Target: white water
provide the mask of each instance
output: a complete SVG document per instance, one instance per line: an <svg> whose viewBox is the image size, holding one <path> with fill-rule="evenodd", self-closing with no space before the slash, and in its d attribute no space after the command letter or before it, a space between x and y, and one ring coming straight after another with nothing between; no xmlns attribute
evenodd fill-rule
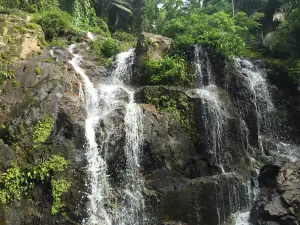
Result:
<svg viewBox="0 0 300 225"><path fill-rule="evenodd" d="M204 124L206 134L208 151L210 151L213 155L213 162L217 165L224 171L222 164L222 151L224 135L227 119L229 116L227 111L222 100L220 100L220 95L218 87L214 84L214 80L211 63L208 55L201 45L194 45L194 61L193 61L198 88L193 91L197 97L201 99L202 107L202 117Z"/></svg>
<svg viewBox="0 0 300 225"><path fill-rule="evenodd" d="M203 6L204 0L200 0L200 7L203 8Z"/></svg>
<svg viewBox="0 0 300 225"><path fill-rule="evenodd" d="M124 177L125 178L123 186L123 194L121 206L121 211L117 213L116 220L114 224L125 225L130 225L143 224L144 220L143 216L144 212L144 201L143 197L142 192L144 188L144 184L143 180L139 179L140 175L140 162L139 158L142 146L143 137L142 134L142 116L141 109L134 102L134 92L129 92L130 101L127 107L127 112L125 118L126 143L125 148L125 153L127 161L126 166Z"/></svg>
<svg viewBox="0 0 300 225"><path fill-rule="evenodd" d="M250 225L249 218L250 220L250 212L242 212L244 213L239 213L236 218L235 223L237 225Z"/></svg>
<svg viewBox="0 0 300 225"><path fill-rule="evenodd" d="M89 216L83 221L83 225L134 225L143 223L142 213L144 208L144 203L142 194L143 186L143 182L139 173L139 157L142 143L141 110L138 105L134 103L134 92L123 84L123 78L131 78L130 69L133 63L134 57L134 52L132 49L117 56L115 64L115 68L112 74L110 82L106 83L102 83L96 88L80 66L83 61L82 57L78 54L74 54L75 45L71 45L69 50L73 55L73 59L69 62L77 73L83 78L85 94L80 93L81 97L85 96L86 109L87 115L85 129L87 142L86 151L88 179L87 184L89 188L88 200L89 199L87 212ZM109 176L107 173L107 165L105 159L108 149L108 144L110 136L110 130L114 129L114 125L110 123L106 136L98 147L95 131L99 121L112 114L117 109L124 107L126 108L125 123L125 148L126 166L120 187L113 187L109 182ZM112 193L121 192L122 198L117 200L118 208L107 207L113 198Z"/></svg>
<svg viewBox="0 0 300 225"><path fill-rule="evenodd" d="M241 73L248 82L248 86L250 90L253 95L255 108L258 120L257 119L258 135L259 140L258 141L260 149L263 150L262 143L262 132L263 128L266 132L270 129L271 119L271 115L274 110L274 106L272 102L267 83L264 71L260 69L247 59L236 58L236 64Z"/></svg>
<svg viewBox="0 0 300 225"><path fill-rule="evenodd" d="M88 38L93 41L94 40L96 39L94 35L90 32L88 32L87 35Z"/></svg>
<svg viewBox="0 0 300 225"><path fill-rule="evenodd" d="M300 158L300 146L298 145L281 142L278 142L276 145L277 149L276 154L277 157L283 157L288 159L292 162L295 162L299 160Z"/></svg>
<svg viewBox="0 0 300 225"><path fill-rule="evenodd" d="M193 65L194 63L196 77L198 86L201 87L205 85L207 85L213 82L212 71L210 60L207 53L203 48L201 45L194 45L194 60Z"/></svg>
<svg viewBox="0 0 300 225"><path fill-rule="evenodd" d="M214 154L214 160L216 164L222 167L222 151L224 130L226 125L227 117L228 119L228 114L222 103L222 102L219 98L218 88L214 85L210 85L200 89L196 89L195 92L201 100L203 108L202 113L204 123L205 131L208 135L207 135L209 150Z"/></svg>
<svg viewBox="0 0 300 225"><path fill-rule="evenodd" d="M99 107L100 99L98 91L94 86L85 73L85 71L79 66L82 61L82 57L78 54L74 54L75 45L71 45L69 49L70 53L72 53L74 57L69 63L73 66L74 70L82 77L85 83L86 97L86 107L87 115L85 129L85 135L87 140L86 153L87 162L88 162L89 186L91 193L88 195L89 201L88 211L89 217L84 223L90 225L96 225L100 220L102 224L110 225L111 221L106 210L104 206L104 200L109 190L106 172L107 166L104 160L100 155L98 151L98 146L96 141L95 132L95 125L99 122L101 114Z"/></svg>

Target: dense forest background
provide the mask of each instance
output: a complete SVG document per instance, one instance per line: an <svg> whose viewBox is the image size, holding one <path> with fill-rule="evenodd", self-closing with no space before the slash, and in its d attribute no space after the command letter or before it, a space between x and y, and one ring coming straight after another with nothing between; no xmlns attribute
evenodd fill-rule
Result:
<svg viewBox="0 0 300 225"><path fill-rule="evenodd" d="M130 45L118 46L117 40L134 43L136 35L143 31L160 34L174 39L177 51L172 53L164 63L178 63L184 56L181 50L193 44L201 44L211 47L215 53L229 59L234 55L249 57L271 57L273 63L281 64L288 72L289 77L298 83L300 76L300 62L299 58L300 48L300 2L296 0L192 0L188 1L180 0L116 0L112 1L106 0L0 0L1 13L13 13L31 15L32 22L41 25L45 33L47 42L57 45L63 44L58 38L77 34L81 32L91 31L109 39L93 45L99 56L99 61L107 65L107 59ZM148 65L147 69L152 70L158 65ZM177 82L184 82L183 79Z"/></svg>

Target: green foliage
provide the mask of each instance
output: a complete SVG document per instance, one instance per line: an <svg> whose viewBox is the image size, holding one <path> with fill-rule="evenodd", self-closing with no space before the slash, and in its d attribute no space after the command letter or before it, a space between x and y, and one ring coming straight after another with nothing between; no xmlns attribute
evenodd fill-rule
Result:
<svg viewBox="0 0 300 225"><path fill-rule="evenodd" d="M120 41L127 42L134 42L136 41L136 37L132 34L130 34L120 30L116 31L112 36L115 40L116 39Z"/></svg>
<svg viewBox="0 0 300 225"><path fill-rule="evenodd" d="M195 138L196 130L195 119L193 113L194 109L192 104L190 103L188 98L186 94L176 91L169 90L163 87L155 87L146 90L145 95L145 103L155 105L158 110L164 112L168 112L172 114L176 120L178 120L185 130L189 133L191 138L193 139Z"/></svg>
<svg viewBox="0 0 300 225"><path fill-rule="evenodd" d="M32 20L35 23L39 24L42 28L45 34L46 39L48 40L52 40L52 39L60 36L64 36L70 34L74 34L77 32L72 24L72 18L68 13L58 10L50 10L52 11L47 11L36 14L34 16Z"/></svg>
<svg viewBox="0 0 300 225"><path fill-rule="evenodd" d="M12 82L12 86L15 88L17 88L19 85L18 81L14 79Z"/></svg>
<svg viewBox="0 0 300 225"><path fill-rule="evenodd" d="M5 58L1 58L0 61L0 86L7 80L13 80L15 78L15 74L13 70L11 69L12 67L10 60Z"/></svg>
<svg viewBox="0 0 300 225"><path fill-rule="evenodd" d="M191 83L193 79L188 72L188 66L184 58L177 56L166 56L159 60L154 61L147 58L142 63L140 72L145 79L149 79L150 84L156 85L160 84L165 85L170 85L174 86L179 85L183 86Z"/></svg>
<svg viewBox="0 0 300 225"><path fill-rule="evenodd" d="M18 167L15 163L12 163L9 168L6 172L1 174L0 179L0 201L4 204L8 203L15 200L21 200L21 198L28 195L33 189L36 183L40 182L42 183L46 181L47 179L51 179L52 174L63 171L67 167L68 163L63 157L57 155L53 155L49 160L43 163L36 165L27 165L27 167L23 168Z"/></svg>
<svg viewBox="0 0 300 225"><path fill-rule="evenodd" d="M282 22L277 29L276 36L274 37L275 43L273 44L272 49L275 49L282 46L282 45L289 44L290 51L292 52L296 52L300 55L300 45L299 41L300 35L300 8L296 8L292 10L292 12L288 15L287 19Z"/></svg>
<svg viewBox="0 0 300 225"><path fill-rule="evenodd" d="M289 58L283 64L288 73L289 77L291 77L296 83L300 83L300 59L294 56L293 56Z"/></svg>
<svg viewBox="0 0 300 225"><path fill-rule="evenodd" d="M11 9L17 9L27 11L33 13L37 12L38 11L46 10L57 9L59 5L59 1L57 0L24 0L26 1L18 0L0 0L0 5Z"/></svg>
<svg viewBox="0 0 300 225"><path fill-rule="evenodd" d="M234 55L239 55L246 47L246 42L250 35L248 26L251 25L251 28L256 29L259 25L258 20L260 16L247 17L246 15L242 13L238 14L238 18L242 19L238 23L231 15L221 11L211 15L200 13L190 13L186 16L178 17L173 19L167 23L164 30L164 34L175 39L175 44L179 49L184 48L193 44L203 44L211 47L215 49L217 53L221 54L227 57L230 57Z"/></svg>
<svg viewBox="0 0 300 225"><path fill-rule="evenodd" d="M34 126L32 134L33 142L37 144L40 144L45 142L51 133L52 130L54 125L54 119L50 116L46 116L39 121L38 121L36 125Z"/></svg>
<svg viewBox="0 0 300 225"><path fill-rule="evenodd" d="M110 37L110 32L107 24L102 18L96 17L96 14L91 20L89 25L81 25L81 28L87 31L89 31L93 33L94 34L99 34L105 37Z"/></svg>
<svg viewBox="0 0 300 225"><path fill-rule="evenodd" d="M41 75L41 69L39 68L35 68L34 71L37 76Z"/></svg>
<svg viewBox="0 0 300 225"><path fill-rule="evenodd" d="M118 54L120 51L120 49L118 43L116 42L117 41L111 38L107 38L109 39L105 40L101 46L100 50L104 57L109 58L113 56L114 55Z"/></svg>
<svg viewBox="0 0 300 225"><path fill-rule="evenodd" d="M51 180L52 190L52 196L53 200L52 209L52 214L54 215L61 211L65 204L63 203L61 198L64 193L70 188L71 184L71 183L64 179L58 179L60 180L53 179Z"/></svg>

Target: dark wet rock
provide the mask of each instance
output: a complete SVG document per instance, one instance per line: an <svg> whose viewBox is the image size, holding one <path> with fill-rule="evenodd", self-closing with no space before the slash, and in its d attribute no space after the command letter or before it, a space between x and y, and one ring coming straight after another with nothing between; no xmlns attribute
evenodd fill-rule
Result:
<svg viewBox="0 0 300 225"><path fill-rule="evenodd" d="M225 174L217 176L205 177L192 180L190 182L178 189L173 191L165 191L160 194L160 196L162 207L162 211L164 220L177 221L181 221L187 224L195 225L202 224L208 224L213 225L222 223L229 217L231 213L244 208L247 203L247 192L245 187L241 178L233 174ZM236 197L234 202L232 196Z"/></svg>
<svg viewBox="0 0 300 225"><path fill-rule="evenodd" d="M287 163L279 167L275 165L274 166L270 165L263 167L261 170L259 181L260 182L261 190L259 197L251 211L251 220L253 224L268 224L295 225L299 223L300 219L300 173L299 175L300 167L300 161L293 163Z"/></svg>

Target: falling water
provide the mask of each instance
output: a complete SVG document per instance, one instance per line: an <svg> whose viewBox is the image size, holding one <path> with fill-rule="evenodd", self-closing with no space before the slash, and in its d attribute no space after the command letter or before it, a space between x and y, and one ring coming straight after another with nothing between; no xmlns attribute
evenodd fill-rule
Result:
<svg viewBox="0 0 300 225"><path fill-rule="evenodd" d="M87 143L86 150L88 179L87 184L89 188L90 192L88 196L89 201L87 210L88 216L83 222L84 225L130 225L143 224L142 214L144 207L144 203L142 194L143 186L143 182L139 173L140 169L139 160L142 142L142 129L141 125L142 115L141 110L138 105L134 103L134 91L124 85L124 81L130 81L131 77L131 68L134 58L134 51L131 49L118 55L114 64L114 69L112 73L111 78L107 83L102 83L96 88L80 66L83 61L82 57L78 54L74 54L75 45L71 45L69 50L74 56L70 63L78 74L80 74L84 81L85 98L87 115L85 128ZM108 125L107 137L103 138L98 146L95 133L95 130L100 121L106 117L113 114L115 110L124 106L126 110L125 119L125 144L124 151L126 159L126 166L124 169L123 178L120 185L116 187L110 184L107 172L107 165L105 159L108 150L109 132L115 128L113 124ZM121 193L122 198L118 200L116 209L110 209L107 205L115 192ZM127 95L127 99L124 95Z"/></svg>
<svg viewBox="0 0 300 225"><path fill-rule="evenodd" d="M219 98L218 88L214 85L210 85L200 89L196 89L195 92L200 99L203 107L202 112L202 117L206 134L207 132L207 138L209 150L213 153L214 157L214 163L222 167L222 152L224 132L228 115L223 105L221 100Z"/></svg>
<svg viewBox="0 0 300 225"><path fill-rule="evenodd" d="M194 65L198 88L194 90L197 97L201 99L202 109L202 118L205 129L208 149L213 155L215 164L220 166L223 171L222 160L222 151L224 134L224 130L227 122L228 114L223 104L219 97L220 93L218 87L214 83L214 79L212 71L212 68L208 54L205 50L201 45L194 45L194 59L193 63Z"/></svg>
<svg viewBox="0 0 300 225"><path fill-rule="evenodd" d="M126 52L123 52L118 55L114 63L113 62L113 67L114 69L112 73L112 76L115 82L120 83L130 84L131 83L132 75L132 68L134 61L135 57L135 53L134 49L131 49Z"/></svg>
<svg viewBox="0 0 300 225"><path fill-rule="evenodd" d="M125 118L126 143L125 148L125 154L127 161L125 171L123 189L123 196L121 206L121 211L117 213L115 224L128 225L143 224L144 220L143 215L144 205L144 201L142 193L144 186L143 180L139 179L140 175L140 161L139 157L143 140L141 123L142 117L141 109L134 102L134 92L130 92L130 101L127 107L127 112Z"/></svg>
<svg viewBox="0 0 300 225"><path fill-rule="evenodd" d="M194 45L194 60L193 65L194 63L196 77L197 81L197 85L200 87L212 83L212 67L207 53L203 48L201 45Z"/></svg>
<svg viewBox="0 0 300 225"><path fill-rule="evenodd" d="M111 225L111 221L107 212L104 206L104 200L109 190L109 186L107 180L106 169L107 171L107 166L104 160L99 153L95 135L95 127L99 121L101 115L99 107L100 100L99 91L94 86L85 73L85 71L79 66L82 61L82 57L78 54L74 54L74 50L76 46L74 44L70 46L69 50L74 56L70 63L73 67L76 72L81 75L84 80L85 84L86 96L86 107L87 115L85 129L85 135L87 140L87 144L86 148L87 150L86 155L88 164L89 184L90 189L91 193L88 195L89 201L89 205L88 210L89 218L84 224L92 225L96 225L99 221L103 224Z"/></svg>
<svg viewBox="0 0 300 225"><path fill-rule="evenodd" d="M263 70L260 69L247 59L236 58L236 64L241 73L247 81L249 89L253 95L254 104L257 116L258 138L259 146L261 150L263 150L262 143L262 130L269 131L271 122L271 116L274 110L274 106L272 102Z"/></svg>

